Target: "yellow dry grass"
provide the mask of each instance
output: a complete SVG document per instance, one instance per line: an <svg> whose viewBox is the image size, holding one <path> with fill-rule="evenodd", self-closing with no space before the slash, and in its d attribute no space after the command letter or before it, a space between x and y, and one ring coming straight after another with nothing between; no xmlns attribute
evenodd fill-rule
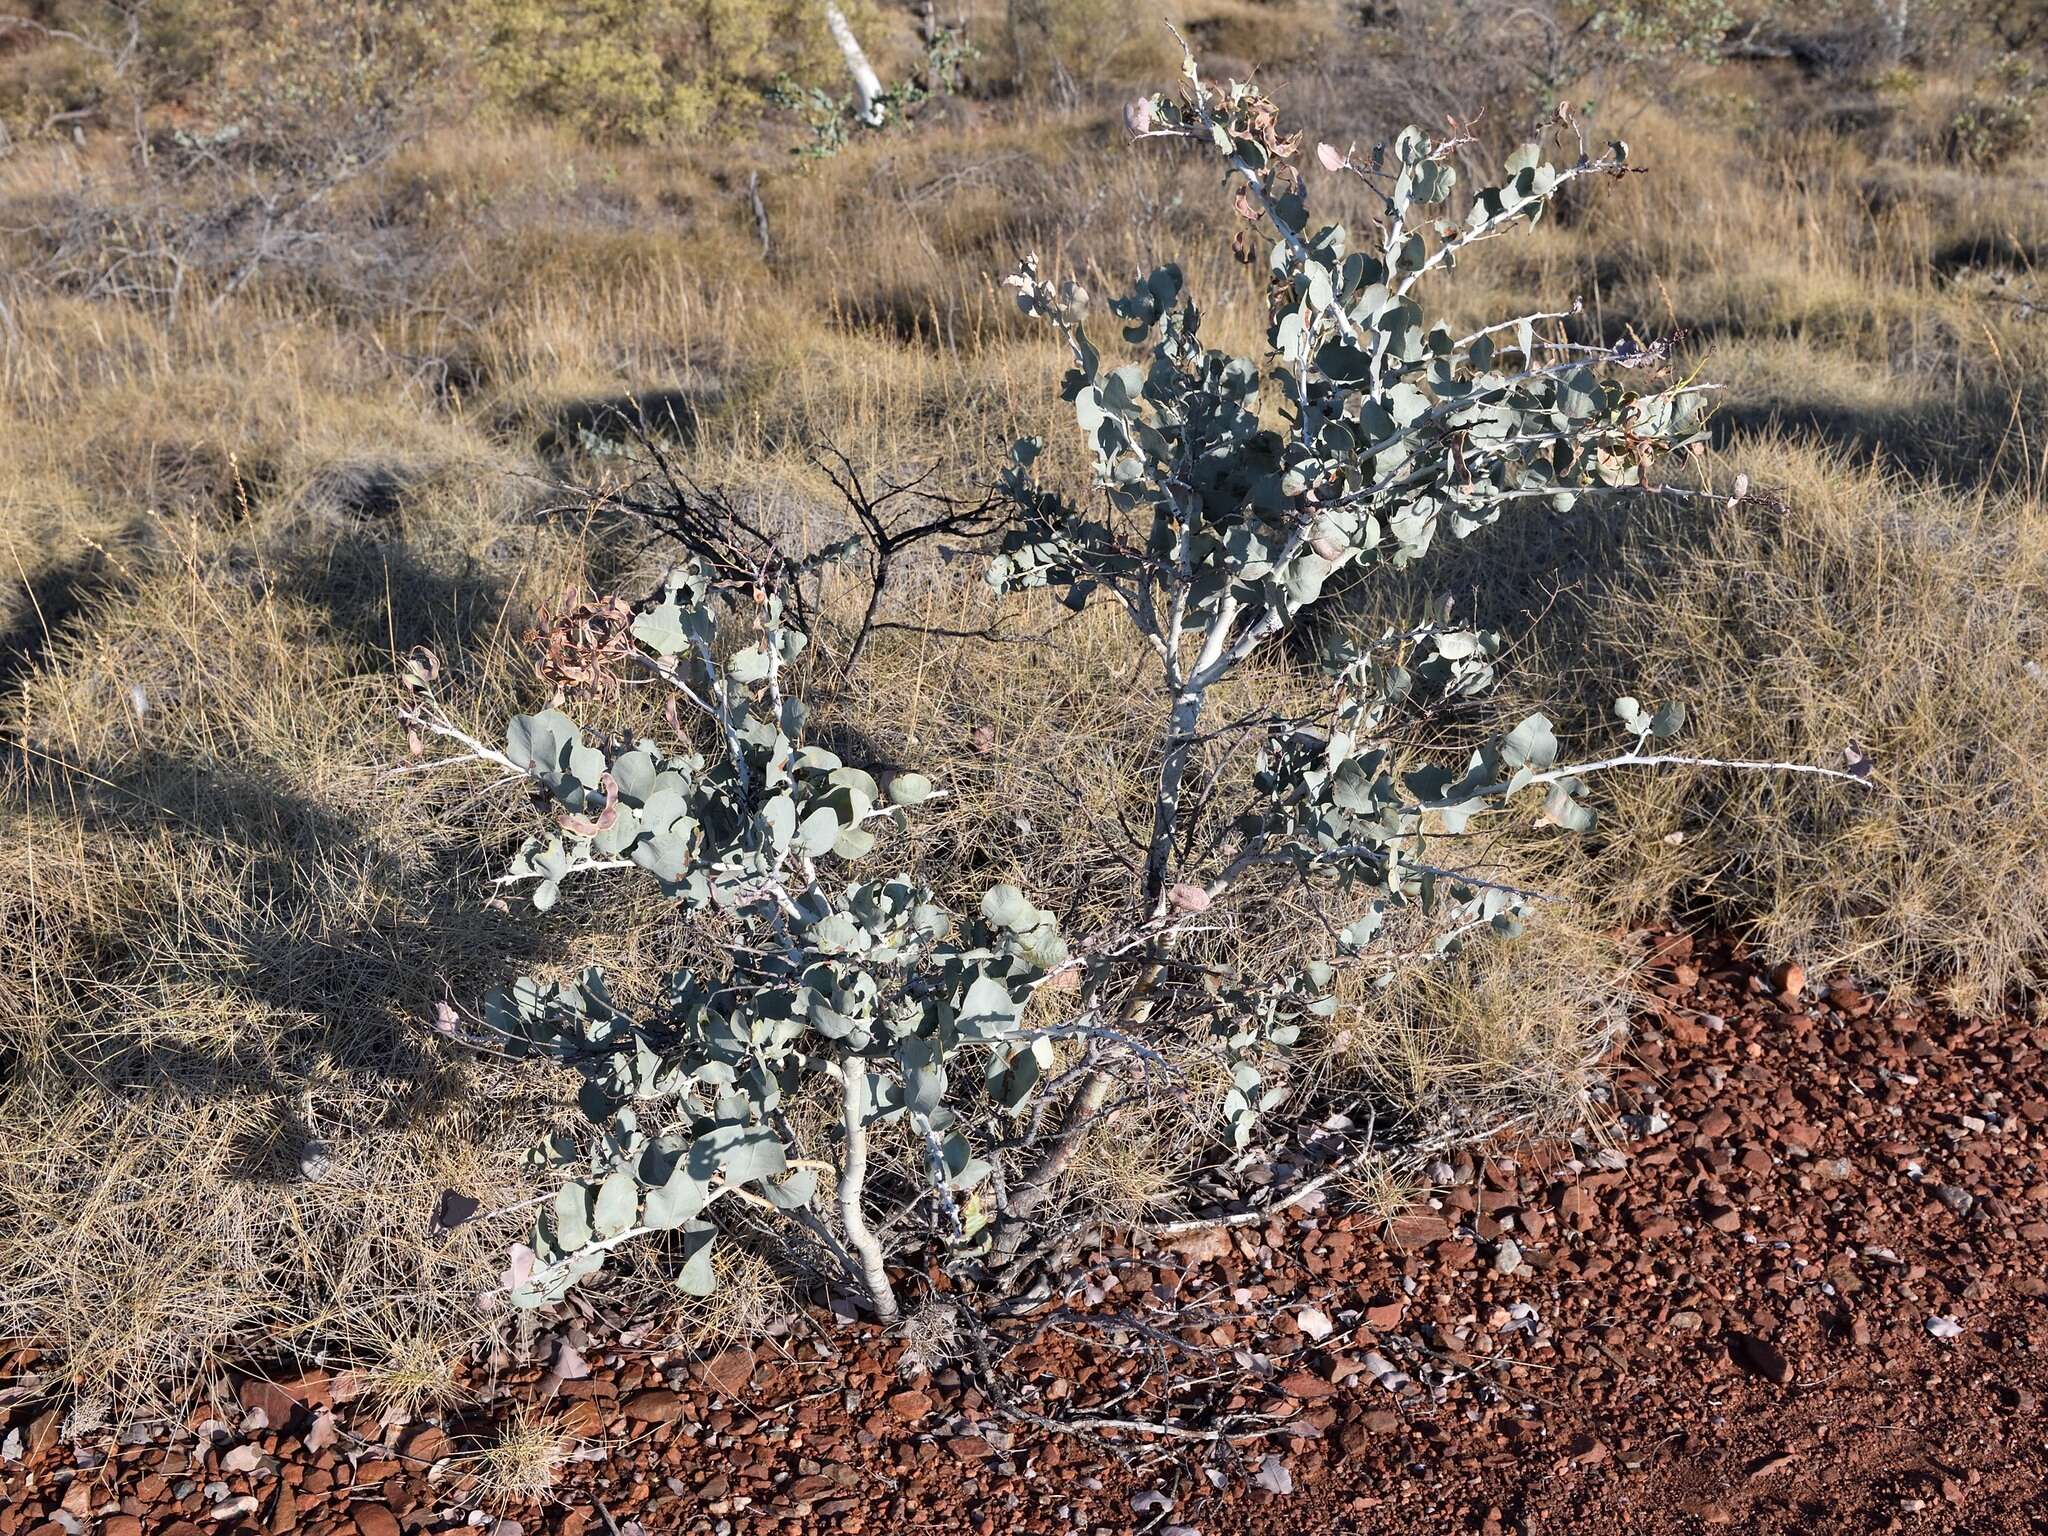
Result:
<svg viewBox="0 0 2048 1536"><path fill-rule="evenodd" d="M546 1499L551 1494L558 1477L574 1446L561 1427L530 1407L519 1409L497 1432L497 1438L478 1451L461 1455L455 1461L455 1469L476 1479L471 1500L481 1508L502 1508L511 1503Z"/></svg>
<svg viewBox="0 0 2048 1536"><path fill-rule="evenodd" d="M807 173L764 167L771 263L731 170L684 149L593 149L549 128L466 124L429 133L332 200L337 247L393 252L363 266L277 270L224 297L196 275L178 305L33 281L35 235L14 235L0 328L0 1117L0 1336L37 1338L86 1395L165 1398L221 1354L323 1349L358 1362L401 1407L440 1395L517 1217L434 1238L428 1220L443 1188L510 1205L528 1190L518 1156L566 1100L548 1075L457 1056L422 1028L439 999L471 1000L521 968L607 963L633 988L691 944L652 903L571 892L546 923L481 907L482 886L524 818L471 780L381 778L405 749L390 720L390 653L426 642L447 659L454 702L483 726L541 698L515 642L535 599L638 580L650 568L604 528L549 514L544 482L596 402L655 391L677 411L687 467L795 527L833 517L808 450L824 441L883 473L938 462L954 486L973 485L1017 433L1044 430L1065 473L1076 467L1052 390L1063 361L994 288L1016 251L1035 247L1103 292L1139 265L1177 256L1208 301L1205 335L1246 346L1258 329L1256 279L1230 261L1205 171L1155 147L1122 148L1105 97L1063 111L1018 102L858 145ZM1511 697L1576 706L1588 732L1614 692L1687 698L1699 749L1824 760L1852 735L1875 755L1887 799L1713 776L1602 782L1606 826L1590 863L1547 844L1497 855L1552 874L1583 915L1346 1004L1294 1074L1437 1121L1576 1114L1614 1023L1621 968L1587 933L1707 893L1786 951L1897 980L1933 972L1986 1000L2039 965L2048 903L2030 853L2048 834L2039 710L2043 337L1986 275L2048 234L2034 182L1889 161L1820 138L1757 140L1644 108L1626 130L1653 174L1600 190L1554 228L1476 259L1455 312L1488 320L1578 291L1607 329L1686 330L1728 392L1732 460L1787 508L1565 527L1534 519L1490 532L1425 576L1525 638ZM811 686L858 756L914 759L955 792L876 857L914 866L959 905L993 879L1016 879L1080 931L1118 908L1161 700L1110 613L1006 612L1000 641L880 635L863 690L838 698L824 662ZM11 230L56 217L57 203L127 190L117 145L26 144L0 165ZM1164 1202L1156 1164L1189 1156L1189 1121L1172 1116L1081 1161L1073 1198L1133 1218ZM893 617L971 630L998 618L971 561L908 572ZM1304 682L1277 651L1218 698L1218 717L1297 696ZM1310 942L1311 915L1276 903L1216 944ZM1302 71L1310 136L1352 137L1340 89ZM1425 593L1394 582L1358 596L1360 622L1413 609ZM1232 2L1207 19L1248 52L1267 7ZM1191 1103L1214 1085L1214 1053L1196 1041L1176 1063ZM717 1339L753 1331L752 1315L684 1320ZM503 1480L544 1482L547 1456L520 1451ZM819 644L829 659L849 620L834 597ZM1392 1169L1374 1200L1406 1199Z"/></svg>
<svg viewBox="0 0 2048 1536"><path fill-rule="evenodd" d="M1770 443L1735 456L1782 504L1748 504L1703 518L1644 517L1621 539L1615 589L1588 606L1582 651L1560 652L1599 677L1626 663L1645 696L1688 699L1695 710L1692 750L1838 764L1851 742L1876 764L1870 793L1824 793L1817 783L1726 774L1645 779L1616 795L1592 880L1612 879L1610 901L1637 909L1707 906L1724 919L1754 925L1772 949L1822 976L1842 969L1897 986L1929 984L1966 1012L1992 1006L2032 980L2048 947L2048 876L2037 857L2048 811L2044 598L2048 598L2048 515L2034 495L1933 489L1892 471L1846 464L1838 453Z"/></svg>

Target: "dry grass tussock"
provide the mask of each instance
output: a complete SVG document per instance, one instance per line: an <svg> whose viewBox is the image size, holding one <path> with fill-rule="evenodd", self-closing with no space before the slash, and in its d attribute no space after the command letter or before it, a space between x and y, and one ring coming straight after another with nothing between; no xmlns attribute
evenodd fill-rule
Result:
<svg viewBox="0 0 2048 1536"><path fill-rule="evenodd" d="M1491 530L1427 573L1430 589L1471 597L1478 617L1519 638L1516 667L1494 704L1503 718L1541 707L1580 736L1612 729L1606 711L1617 695L1684 700L1692 718L1678 745L1697 754L1839 764L1852 741L1877 762L1875 793L1828 793L1811 781L1693 772L1606 777L1594 789L1604 824L1585 847L1560 847L1543 883L1613 925L1669 911L1740 924L1817 975L1841 968L1892 985L1935 984L1964 1009L1992 1006L2035 983L2048 956L2048 895L2030 852L2048 837L2037 704L2042 495L2048 475L2039 410L2048 393L2048 329L2012 300L2048 235L2048 199L2025 187L1939 165L1883 163L1844 138L1798 143L1791 154L1731 177L1731 160L1653 109L1631 131L1654 175L1499 265L1491 278L1594 290L1604 330L1693 334L1707 376L1726 384L1712 483L1725 495L1744 476L1754 495L1734 508L1631 507L1608 516L1530 517ZM1427 592L1395 582L1358 594L1359 611L1377 618L1411 614Z"/></svg>
<svg viewBox="0 0 2048 1536"><path fill-rule="evenodd" d="M478 1451L461 1455L454 1461L457 1474L475 1477L473 1498L481 1508L502 1507L514 1502L547 1499L574 1446L559 1426L531 1408L522 1409L498 1431L496 1439Z"/></svg>
<svg viewBox="0 0 2048 1536"><path fill-rule="evenodd" d="M1731 775L1644 782L1616 801L1592 881L1611 875L1616 902L1639 909L1709 903L1722 916L1756 924L1777 950L1800 957L1817 976L1842 968L1900 986L1933 981L1963 1010L1991 1006L2033 977L2048 946L2048 879L2038 855L2048 828L2044 598L2048 598L2048 515L2035 495L1941 491L1816 450L1766 446L1738 458L1783 504L1746 504L1703 520L1641 519L1622 535L1617 591L1585 607L1587 649L1565 657L1597 674L1629 656L1645 694L1691 701L1702 751L1821 761L1853 742L1876 762L1877 793L1850 796L1817 794L1811 785Z"/></svg>
<svg viewBox="0 0 2048 1536"><path fill-rule="evenodd" d="M1462 1129L1477 1136L1499 1127L1524 1126L1537 1135L1568 1134L1594 1112L1603 1059L1622 1035L1630 969L1615 945L1583 925L1583 916L1561 908L1533 920L1523 938L1511 944L1471 944L1443 963L1403 966L1385 985L1361 974L1346 976L1338 1009L1304 1044L1305 1070L1317 1073L1346 1098L1361 1098L1435 1130Z"/></svg>
<svg viewBox="0 0 2048 1536"><path fill-rule="evenodd" d="M553 475L601 476L627 394L638 395L690 471L791 528L837 526L810 450L828 440L877 474L936 464L953 487L973 486L1018 432L1045 430L1066 473L1078 469L1051 390L1063 364L992 287L1018 249L1036 248L1101 291L1169 255L1209 299L1205 335L1244 344L1257 326L1255 286L1209 221L1206 171L1121 145L1105 98L1062 111L1017 101L858 145L801 176L763 160L770 263L733 169L681 148L590 148L557 129L473 124L430 132L335 191L323 230L231 293L195 265L174 307L133 269L53 271L58 226L140 190L114 142L29 144L0 163L10 270L0 315L0 1055L0 1336L37 1336L84 1392L149 1407L224 1353L319 1351L360 1364L397 1407L433 1404L486 1324L475 1309L520 1218L431 1233L442 1189L508 1205L529 1191L518 1157L569 1098L547 1074L454 1055L421 1027L443 996L469 1001L518 970L604 963L631 986L709 939L666 923L657 903L572 891L545 924L480 903L524 816L477 781L381 778L406 749L390 722L390 653L431 643L448 664L451 698L480 726L545 701L517 642L537 601L645 581L661 555L552 493ZM1588 931L1707 893L1784 948L1895 979L1931 969L1988 998L2039 963L2048 904L2026 852L2048 838L2033 722L2043 550L2035 434L2048 333L2000 298L2048 227L2034 181L1891 163L1819 139L1754 142L1644 109L1627 130L1653 174L1610 187L1536 238L1483 253L1464 303L1488 320L1576 290L1601 329L1688 330L1730 392L1731 461L1788 508L1564 528L1535 517L1484 535L1432 578L1524 638L1512 689L1590 728L1615 692L1687 699L1700 749L1824 760L1852 735L1876 757L1889 798L1842 799L1754 779L1607 780L1593 860L1514 838L1497 855L1584 900L1513 947L1472 949L1447 972L1349 996L1289 1080L1414 1120L1482 1126L1512 1113L1556 1128L1580 1114L1615 1019L1621 967ZM953 900L1011 878L1084 930L1124 891L1160 699L1107 613L993 607L972 561L933 561L903 575L889 618L993 637L878 634L859 690L838 686L853 589L831 588L807 691L852 758L913 761L952 791L876 859L913 865ZM1209 1042L1183 1042L1154 1106L1076 1166L1069 1208L1138 1219L1171 1205L1171 1173L1219 1155L1198 1131L1219 1080ZM679 1340L714 1343L759 1329L790 1277L762 1259L727 1314L673 1314ZM1300 67L1310 137L1367 138L1382 128L1336 72ZM1218 957L1312 940L1330 914L1274 903L1211 937ZM1276 651L1217 701L1219 720L1293 697L1298 659ZM1357 595L1353 622L1412 612L1426 594L1390 585ZM507 1488L547 1476L541 1429L501 1470ZM1209 772L1241 772L1249 742L1217 740ZM1397 1205L1406 1170L1366 1180ZM1217 35L1254 32L1232 4Z"/></svg>

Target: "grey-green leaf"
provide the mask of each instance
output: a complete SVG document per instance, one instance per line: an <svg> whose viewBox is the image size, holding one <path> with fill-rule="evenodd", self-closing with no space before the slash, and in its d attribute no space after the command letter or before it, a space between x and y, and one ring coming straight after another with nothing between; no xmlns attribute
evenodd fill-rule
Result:
<svg viewBox="0 0 2048 1536"><path fill-rule="evenodd" d="M933 792L933 784L924 775L913 772L897 773L889 782L888 795L891 802L898 805L913 806L923 803Z"/></svg>
<svg viewBox="0 0 2048 1536"><path fill-rule="evenodd" d="M614 1170L599 1187L592 1208L592 1228L595 1236L601 1240L614 1238L631 1228L638 1211L639 1187L631 1172L623 1167Z"/></svg>

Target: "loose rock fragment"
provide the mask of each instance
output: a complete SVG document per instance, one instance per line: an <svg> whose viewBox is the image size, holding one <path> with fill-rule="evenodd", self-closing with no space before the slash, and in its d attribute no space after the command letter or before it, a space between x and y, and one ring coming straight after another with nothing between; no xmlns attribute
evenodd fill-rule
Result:
<svg viewBox="0 0 2048 1536"><path fill-rule="evenodd" d="M1781 1386L1790 1379L1791 1370L1789 1362L1781 1351L1769 1342L1754 1335L1738 1333L1730 1335L1728 1348L1731 1357L1744 1371Z"/></svg>

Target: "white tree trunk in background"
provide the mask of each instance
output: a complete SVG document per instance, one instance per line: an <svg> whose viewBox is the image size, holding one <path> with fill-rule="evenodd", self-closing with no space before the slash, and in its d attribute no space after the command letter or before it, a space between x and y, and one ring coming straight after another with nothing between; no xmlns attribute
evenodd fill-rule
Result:
<svg viewBox="0 0 2048 1536"><path fill-rule="evenodd" d="M877 125L881 118L880 99L884 88L854 34L845 14L836 0L824 0L824 10L828 27L843 56L856 87L862 120Z"/></svg>
<svg viewBox="0 0 2048 1536"><path fill-rule="evenodd" d="M1888 59L1894 63L1901 62L1905 53L1910 13L1910 0L1877 0L1877 10L1885 31L1885 39Z"/></svg>

